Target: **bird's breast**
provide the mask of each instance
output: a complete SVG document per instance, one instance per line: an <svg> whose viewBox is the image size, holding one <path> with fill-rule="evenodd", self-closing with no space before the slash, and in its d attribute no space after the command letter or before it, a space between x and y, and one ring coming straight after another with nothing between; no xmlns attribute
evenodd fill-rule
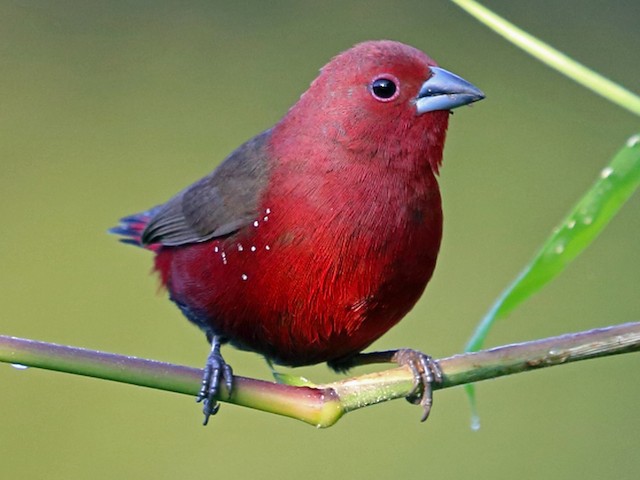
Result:
<svg viewBox="0 0 640 480"><path fill-rule="evenodd" d="M442 221L439 192L433 175L420 184L386 184L366 172L354 181L332 176L309 176L296 179L289 172L286 181L276 182L263 196L255 219L235 235L174 250L169 288L174 298L187 302L207 320L212 330L224 335L239 347L260 352L281 363L295 365L316 363L342 357L363 349L394 325L411 309L422 293L433 271L440 242Z"/></svg>

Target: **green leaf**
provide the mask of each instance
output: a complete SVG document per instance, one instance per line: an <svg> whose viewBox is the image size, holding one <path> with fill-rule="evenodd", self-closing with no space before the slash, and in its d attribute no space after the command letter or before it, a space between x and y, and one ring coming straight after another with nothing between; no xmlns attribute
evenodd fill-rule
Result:
<svg viewBox="0 0 640 480"><path fill-rule="evenodd" d="M302 387L314 387L318 386L305 377L272 371L272 374L276 382L277 383L291 386Z"/></svg>
<svg viewBox="0 0 640 480"><path fill-rule="evenodd" d="M587 192L571 212L553 232L533 259L502 294L479 324L466 347L466 351L476 351L481 348L490 329L496 320L506 317L511 311L563 271L598 235L633 193L640 184L640 134L631 137L613 159L609 165L602 170L598 179L591 189Z"/></svg>

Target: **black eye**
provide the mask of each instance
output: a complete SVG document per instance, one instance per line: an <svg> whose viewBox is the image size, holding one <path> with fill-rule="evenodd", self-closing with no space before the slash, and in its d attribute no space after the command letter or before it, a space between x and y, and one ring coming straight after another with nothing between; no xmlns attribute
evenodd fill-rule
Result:
<svg viewBox="0 0 640 480"><path fill-rule="evenodd" d="M371 91L375 98L382 101L389 101L393 99L397 96L398 90L396 83L392 80L386 77L382 77L374 80L371 85Z"/></svg>

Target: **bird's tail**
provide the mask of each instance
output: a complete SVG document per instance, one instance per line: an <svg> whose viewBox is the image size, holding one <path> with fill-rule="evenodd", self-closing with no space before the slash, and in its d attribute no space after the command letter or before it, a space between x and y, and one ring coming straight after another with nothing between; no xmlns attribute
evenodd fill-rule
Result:
<svg viewBox="0 0 640 480"><path fill-rule="evenodd" d="M119 225L108 230L109 233L121 236L120 242L133 245L154 251L156 251L160 248L159 244L144 245L141 240L142 234L151 219L157 212L160 207L156 207L149 210L128 216L121 219Z"/></svg>

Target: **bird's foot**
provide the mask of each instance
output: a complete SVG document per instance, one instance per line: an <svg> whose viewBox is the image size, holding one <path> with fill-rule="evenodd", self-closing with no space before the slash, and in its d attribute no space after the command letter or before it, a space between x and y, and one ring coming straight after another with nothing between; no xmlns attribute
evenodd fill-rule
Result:
<svg viewBox="0 0 640 480"><path fill-rule="evenodd" d="M396 350L391 360L401 366L406 365L410 367L413 373L416 384L414 391L406 398L410 403L422 405L423 413L421 419L422 422L426 421L430 413L433 403L433 392L432 385L441 383L443 378L442 370L436 360L429 356L419 351L407 348Z"/></svg>
<svg viewBox="0 0 640 480"><path fill-rule="evenodd" d="M221 382L223 382L230 395L233 387L233 375L232 368L224 360L220 352L220 338L214 337L212 341L212 348L204 368L204 372L200 391L196 399L198 403L203 402L203 408L204 418L203 425L207 425L211 415L215 415L219 409L219 405L216 399L220 391Z"/></svg>
<svg viewBox="0 0 640 480"><path fill-rule="evenodd" d="M416 388L406 397L410 403L422 405L423 413L421 418L423 422L428 418L433 402L432 385L441 383L443 379L443 374L439 365L433 358L417 350L403 348L395 350L361 353L328 362L329 366L336 371L345 372L352 367L377 363L395 363L401 366L409 366L413 373Z"/></svg>

